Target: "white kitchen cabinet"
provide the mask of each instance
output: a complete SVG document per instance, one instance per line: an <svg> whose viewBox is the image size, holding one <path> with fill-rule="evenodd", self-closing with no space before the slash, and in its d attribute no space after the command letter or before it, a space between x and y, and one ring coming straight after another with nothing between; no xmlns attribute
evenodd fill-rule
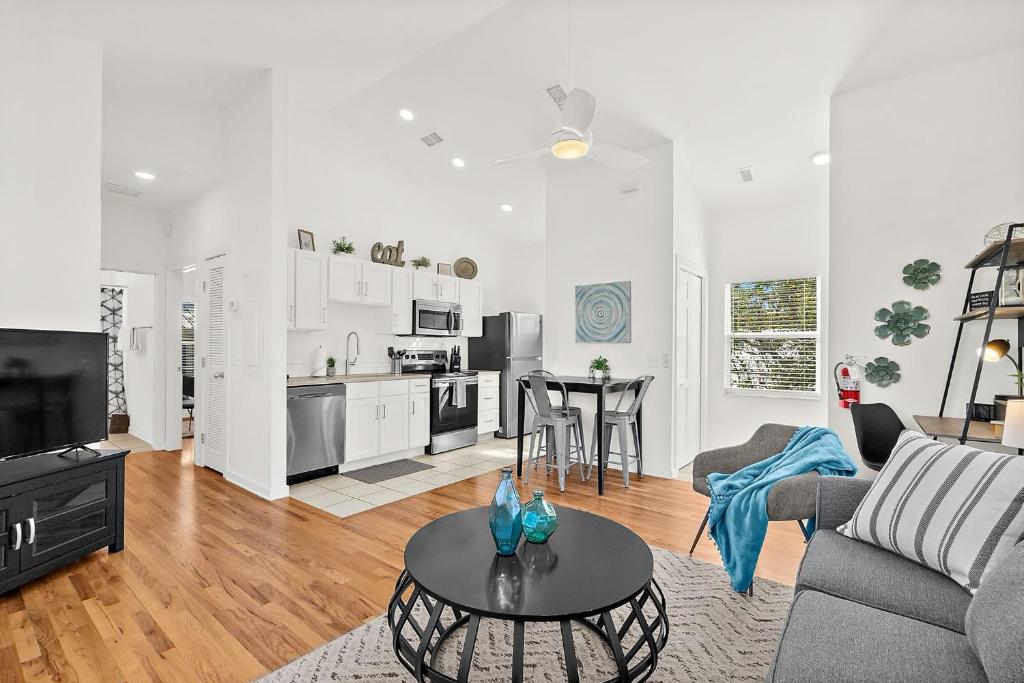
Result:
<svg viewBox="0 0 1024 683"><path fill-rule="evenodd" d="M391 304L391 266L361 260L350 256L338 255L330 257L330 275L329 298L334 301L372 305L386 306Z"/></svg>
<svg viewBox="0 0 1024 683"><path fill-rule="evenodd" d="M463 336L470 337L479 337L483 335L482 324L482 296L480 283L469 280L463 280L459 286L460 297L458 302L462 305L463 325Z"/></svg>
<svg viewBox="0 0 1024 683"><path fill-rule="evenodd" d="M288 329L308 330L327 329L327 262L325 257L314 252L298 250L291 250L288 265Z"/></svg>
<svg viewBox="0 0 1024 683"><path fill-rule="evenodd" d="M410 425L408 405L409 395L406 393L401 395L387 396L381 397L380 401L381 411L379 448L381 454L404 450L409 448L409 433Z"/></svg>
<svg viewBox="0 0 1024 683"><path fill-rule="evenodd" d="M430 382L429 378L410 380L409 411L409 448L426 447L430 440Z"/></svg>
<svg viewBox="0 0 1024 683"><path fill-rule="evenodd" d="M412 334L413 319L412 314L413 288L413 271L406 269L392 268L391 330L392 334Z"/></svg>
<svg viewBox="0 0 1024 683"><path fill-rule="evenodd" d="M496 372L485 372L481 371L478 377L478 435L492 434L499 429L500 385L500 375Z"/></svg>
<svg viewBox="0 0 1024 683"><path fill-rule="evenodd" d="M380 416L379 398L375 396L366 398L346 399L345 447L345 463L373 457L379 454Z"/></svg>
<svg viewBox="0 0 1024 683"><path fill-rule="evenodd" d="M452 276L418 272L414 272L414 298L420 300L436 301L450 303L459 303L459 279Z"/></svg>
<svg viewBox="0 0 1024 683"><path fill-rule="evenodd" d="M370 305L387 306L392 304L392 282L391 271L397 269L393 266L370 262L363 262L362 269L362 278L363 284L362 291L363 303Z"/></svg>

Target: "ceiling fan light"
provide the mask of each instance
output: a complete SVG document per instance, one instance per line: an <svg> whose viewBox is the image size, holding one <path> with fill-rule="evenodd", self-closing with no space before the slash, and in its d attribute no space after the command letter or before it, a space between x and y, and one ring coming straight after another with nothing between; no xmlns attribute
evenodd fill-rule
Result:
<svg viewBox="0 0 1024 683"><path fill-rule="evenodd" d="M556 158L563 159L576 159L585 156L589 150L589 144L584 140L576 138L569 138L557 141L551 147L551 152Z"/></svg>

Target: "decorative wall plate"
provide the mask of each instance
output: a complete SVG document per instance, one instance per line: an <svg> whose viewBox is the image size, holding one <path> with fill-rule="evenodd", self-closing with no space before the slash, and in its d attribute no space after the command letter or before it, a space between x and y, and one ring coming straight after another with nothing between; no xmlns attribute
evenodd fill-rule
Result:
<svg viewBox="0 0 1024 683"><path fill-rule="evenodd" d="M474 260L467 257L458 258L453 265L453 271L456 276L463 279L474 279L478 273L478 267Z"/></svg>
<svg viewBox="0 0 1024 683"><path fill-rule="evenodd" d="M903 282L908 285L920 290L925 290L939 282L941 278L940 272L941 268L940 264L924 259L919 259L907 265L903 268Z"/></svg>
<svg viewBox="0 0 1024 683"><path fill-rule="evenodd" d="M892 303L892 309L886 308L877 309L874 319L881 324L875 327L874 332L876 336L882 339L891 338L893 344L899 346L909 345L914 337L923 339L930 331L930 326L922 322L929 317L928 310L921 306L912 306L911 302L901 300Z"/></svg>
<svg viewBox="0 0 1024 683"><path fill-rule="evenodd" d="M865 379L869 382L883 388L900 381L901 377L899 370L900 366L894 361L890 360L884 356L880 356L867 363L865 367Z"/></svg>

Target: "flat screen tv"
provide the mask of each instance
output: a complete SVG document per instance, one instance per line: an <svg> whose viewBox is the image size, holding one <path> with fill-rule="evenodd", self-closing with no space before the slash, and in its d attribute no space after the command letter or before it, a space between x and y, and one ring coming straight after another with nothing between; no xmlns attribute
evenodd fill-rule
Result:
<svg viewBox="0 0 1024 683"><path fill-rule="evenodd" d="M64 449L107 439L107 335L103 333L8 329L0 329L0 459Z"/></svg>

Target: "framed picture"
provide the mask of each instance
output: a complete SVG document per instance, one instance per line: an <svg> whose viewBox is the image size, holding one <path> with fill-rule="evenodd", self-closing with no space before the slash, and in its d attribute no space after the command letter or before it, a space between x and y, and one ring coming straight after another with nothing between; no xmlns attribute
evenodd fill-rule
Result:
<svg viewBox="0 0 1024 683"><path fill-rule="evenodd" d="M315 251L314 235L311 231L300 228L298 230L298 238L299 248L302 250Z"/></svg>
<svg viewBox="0 0 1024 683"><path fill-rule="evenodd" d="M448 263L437 263L437 273L441 275L446 275L450 276L452 273L452 265Z"/></svg>
<svg viewBox="0 0 1024 683"><path fill-rule="evenodd" d="M631 343L631 281L576 286L575 291L576 329L576 342L581 343Z"/></svg>

